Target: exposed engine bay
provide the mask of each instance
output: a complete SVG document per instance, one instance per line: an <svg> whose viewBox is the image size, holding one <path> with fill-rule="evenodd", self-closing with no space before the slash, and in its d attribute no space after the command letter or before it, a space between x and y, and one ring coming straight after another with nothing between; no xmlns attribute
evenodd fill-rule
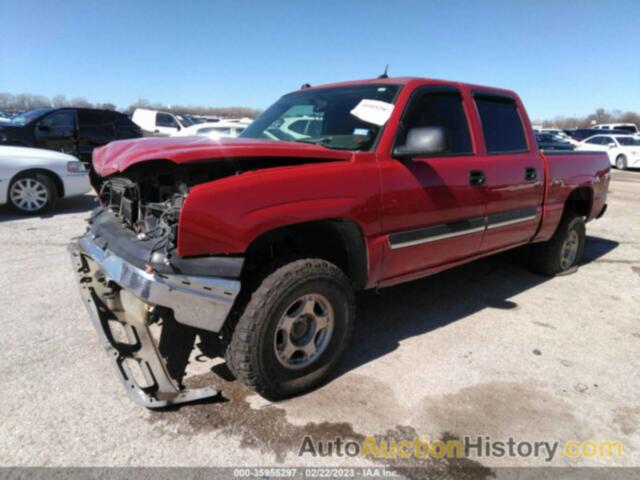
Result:
<svg viewBox="0 0 640 480"><path fill-rule="evenodd" d="M105 207L113 211L132 230L137 233L139 240L149 239L158 240L158 244L167 250L175 246L177 242L177 224L181 208L188 190L186 184L181 182L174 186L176 190L172 192L167 188L162 188L161 178L155 176L140 183L136 182L129 178L121 176L109 177L102 185L99 194ZM149 189L156 190L155 194L150 194ZM150 201L155 197L159 201Z"/></svg>
<svg viewBox="0 0 640 480"><path fill-rule="evenodd" d="M196 185L255 170L313 163L322 163L336 161L336 159L288 157L280 158L257 157L196 162L187 164L178 164L165 160L150 161L130 167L124 172L105 177L94 177L93 184L98 192L104 206L116 214L128 228L137 234L138 239L157 241L152 250L167 253L177 246L177 226L181 209L191 187Z"/></svg>
<svg viewBox="0 0 640 480"><path fill-rule="evenodd" d="M110 210L131 230L136 233L139 240L154 241L152 251L169 252L177 246L177 228L180 212L189 190L192 186L239 173L232 163L224 162L179 165L165 161L154 161L102 179L98 178L95 185L104 206Z"/></svg>

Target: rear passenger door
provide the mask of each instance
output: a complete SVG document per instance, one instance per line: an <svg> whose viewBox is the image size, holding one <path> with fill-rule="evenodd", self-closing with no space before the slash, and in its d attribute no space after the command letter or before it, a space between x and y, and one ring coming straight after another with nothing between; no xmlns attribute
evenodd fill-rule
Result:
<svg viewBox="0 0 640 480"><path fill-rule="evenodd" d="M111 122L107 112L103 112L98 110L78 110L78 147L81 160L86 162L90 162L93 149L99 146L104 145L114 139L115 133L113 122Z"/></svg>
<svg viewBox="0 0 640 480"><path fill-rule="evenodd" d="M524 132L532 131L523 108L519 101L509 96L490 92L481 92L475 91L473 95L481 126L484 143L484 161L486 177L485 189L487 197L487 228L482 244L482 251L490 251L528 241L534 236L540 220L544 186L544 176L542 155L538 152L536 142Z"/></svg>

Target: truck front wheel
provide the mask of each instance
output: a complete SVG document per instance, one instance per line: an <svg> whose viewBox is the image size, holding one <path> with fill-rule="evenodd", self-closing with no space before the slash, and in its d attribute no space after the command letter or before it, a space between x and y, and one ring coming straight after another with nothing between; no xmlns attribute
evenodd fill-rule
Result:
<svg viewBox="0 0 640 480"><path fill-rule="evenodd" d="M355 313L354 294L348 278L336 265L322 259L302 259L290 263L276 270L265 278L253 293L236 326L225 355L228 366L237 379L269 400L277 400L301 394L320 385L325 381L346 347L353 328Z"/></svg>
<svg viewBox="0 0 640 480"><path fill-rule="evenodd" d="M530 251L530 265L532 270L536 273L551 276L567 271L577 265L582 255L584 249L586 234L584 218L576 213L565 213L556 231L553 236L549 241L542 243L533 245Z"/></svg>

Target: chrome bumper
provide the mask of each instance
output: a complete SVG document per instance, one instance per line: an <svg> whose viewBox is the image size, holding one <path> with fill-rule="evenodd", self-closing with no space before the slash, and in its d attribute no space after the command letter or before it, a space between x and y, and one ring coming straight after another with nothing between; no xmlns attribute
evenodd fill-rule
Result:
<svg viewBox="0 0 640 480"><path fill-rule="evenodd" d="M198 328L216 332L222 327L240 289L240 281L211 277L176 275L163 275L145 272L116 256L106 248L101 248L90 233L74 240L69 246L69 251L78 280L81 295L102 343L112 361L129 397L137 403L152 408L193 401L218 395L216 388L185 389L172 377L149 328L155 319L154 310L157 306L171 309L177 322Z"/></svg>

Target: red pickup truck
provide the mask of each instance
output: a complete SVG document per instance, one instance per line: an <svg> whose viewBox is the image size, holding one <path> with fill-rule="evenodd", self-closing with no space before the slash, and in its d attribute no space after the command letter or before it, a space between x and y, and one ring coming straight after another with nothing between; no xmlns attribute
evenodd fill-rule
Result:
<svg viewBox="0 0 640 480"><path fill-rule="evenodd" d="M172 345L188 357L197 336L214 339L236 378L270 400L299 394L323 383L345 349L355 322L354 292L417 279L507 249L526 246L533 270L549 276L575 267L584 248L586 222L605 213L610 163L603 152L539 152L527 114L517 94L507 90L421 78L381 78L300 89L281 98L250 125L240 138L217 141L202 137L152 138L114 142L94 151L95 187L102 205L92 213L87 234L72 241L70 251L86 306L131 398L150 408L194 400L216 394L215 388L187 389L181 385L184 370L171 365Z"/></svg>

